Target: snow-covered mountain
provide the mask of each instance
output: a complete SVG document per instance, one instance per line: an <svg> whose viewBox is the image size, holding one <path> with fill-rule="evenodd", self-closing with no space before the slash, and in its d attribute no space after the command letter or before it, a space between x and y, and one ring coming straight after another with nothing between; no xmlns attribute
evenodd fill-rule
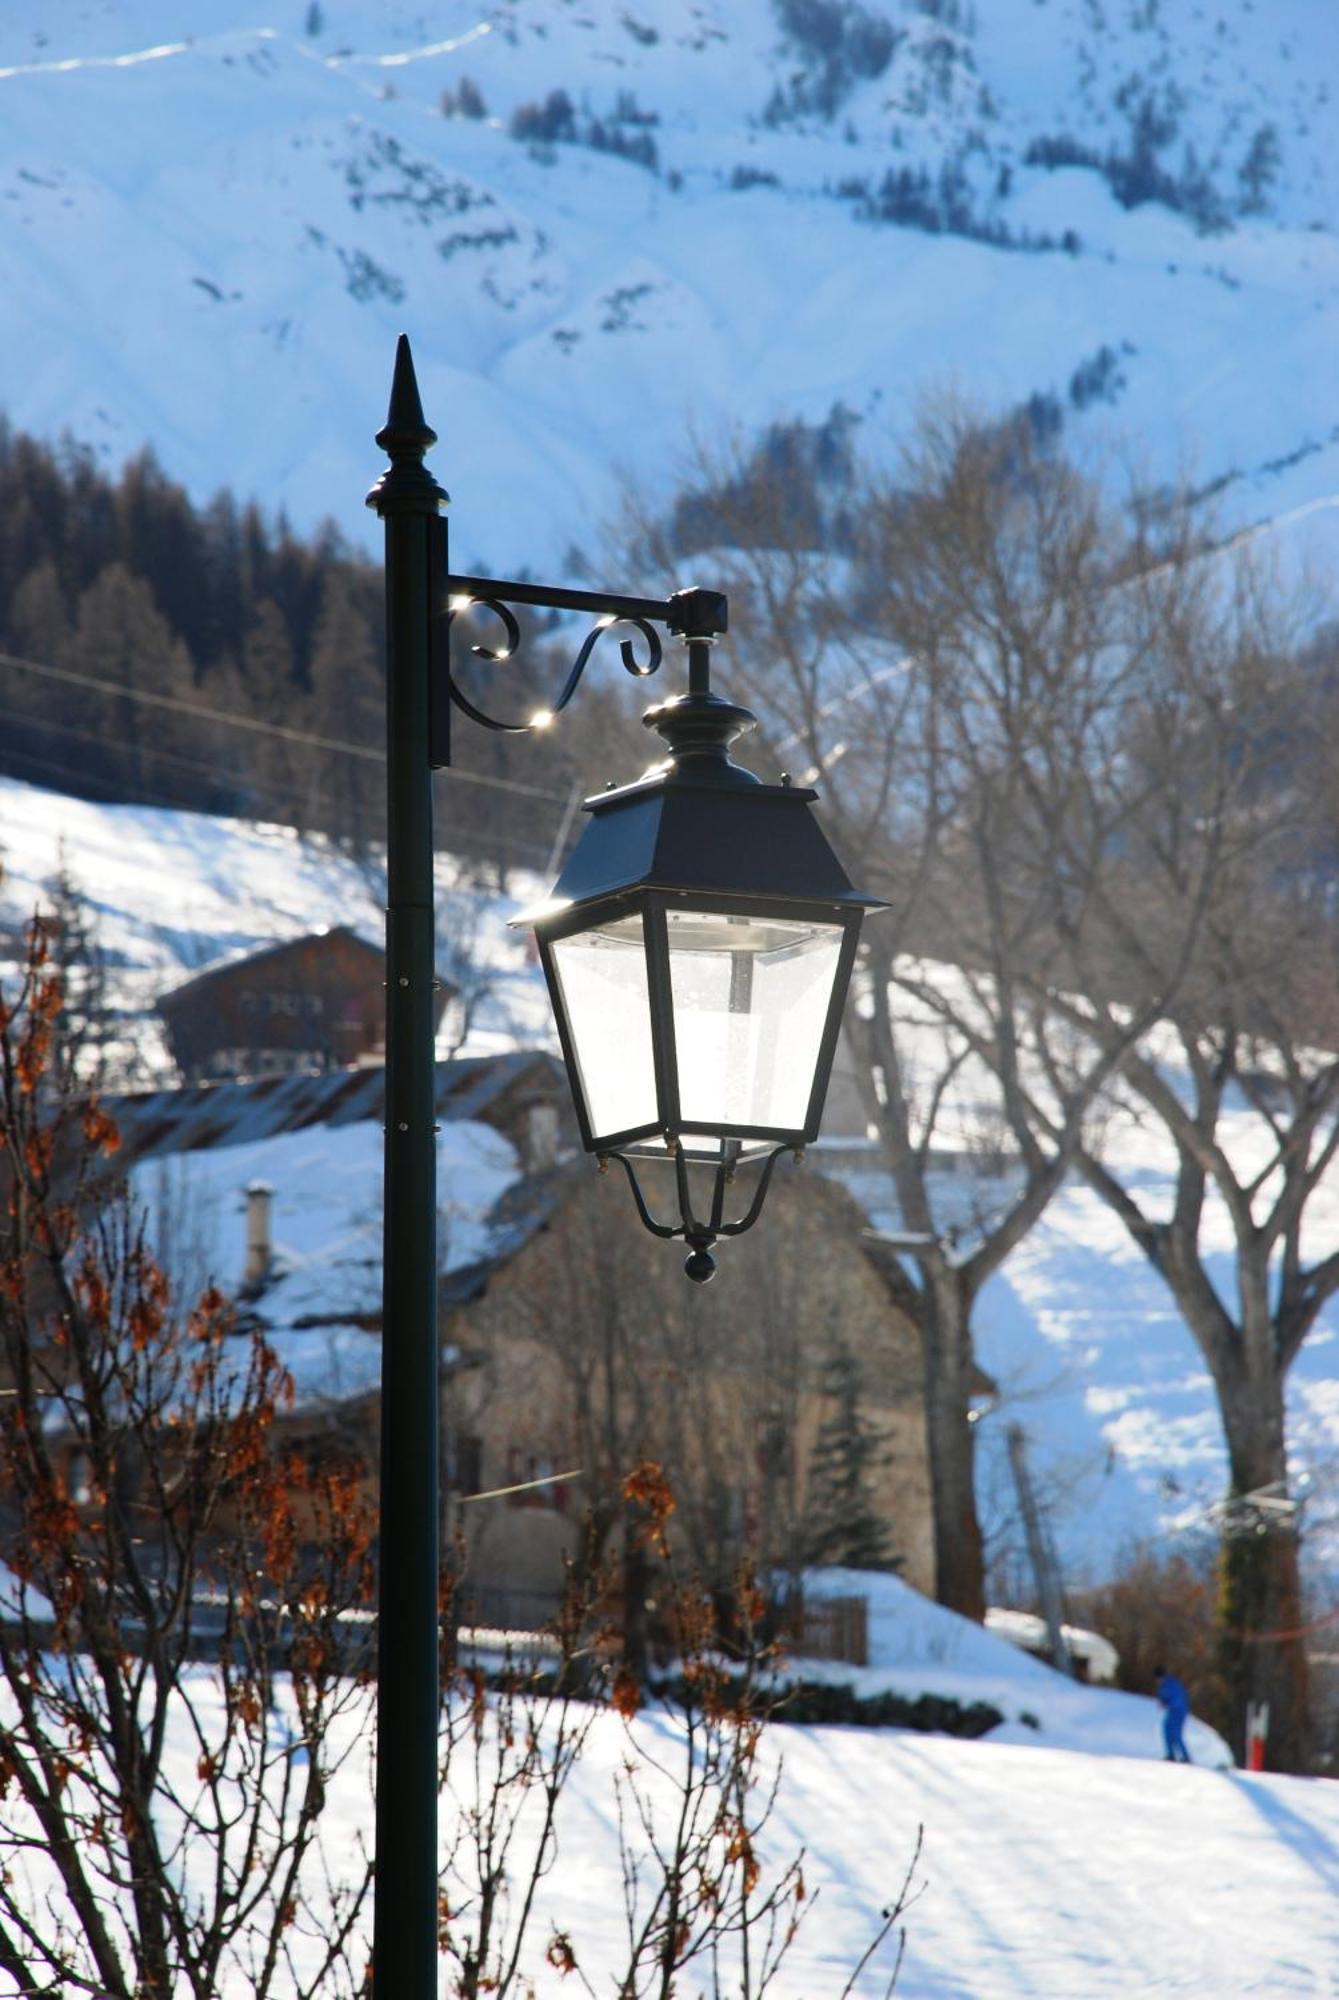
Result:
<svg viewBox="0 0 1339 2000"><path fill-rule="evenodd" d="M112 463L148 443L198 497L226 483L310 523L328 514L361 539L396 330L409 329L453 507L457 563L555 570L574 544L596 547L625 479L668 497L694 447L845 409L871 452L890 454L921 390L949 388L998 409L1041 395L1077 444L1120 438L1151 480L1190 469L1236 522L1286 521L1288 547L1339 548L1339 161L1334 110L1339 50L1331 9L1307 0L475 0L13 0L0 14L0 396L16 426L91 442Z"/></svg>

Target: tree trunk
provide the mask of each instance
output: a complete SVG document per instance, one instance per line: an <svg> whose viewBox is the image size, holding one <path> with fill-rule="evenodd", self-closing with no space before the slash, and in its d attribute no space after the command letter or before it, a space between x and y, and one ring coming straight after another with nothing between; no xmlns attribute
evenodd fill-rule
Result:
<svg viewBox="0 0 1339 2000"><path fill-rule="evenodd" d="M974 1428L968 1420L974 1373L970 1325L970 1306L960 1274L944 1265L924 1270L920 1321L924 1359L926 1416L935 1552L935 1596L939 1603L977 1621L984 1620L985 1606L982 1540L975 1499L974 1476Z"/></svg>
<svg viewBox="0 0 1339 2000"><path fill-rule="evenodd" d="M1226 1532L1220 1558L1219 1651L1231 1707L1231 1738L1234 1754L1244 1763L1247 1705L1264 1701L1270 1707L1265 1764L1272 1771L1305 1772L1311 1768L1311 1713L1296 1533L1292 1521L1267 1521L1263 1531ZM1274 1382L1271 1394L1257 1383L1247 1392L1222 1400L1231 1475L1230 1499L1236 1499L1286 1479L1281 1382Z"/></svg>
<svg viewBox="0 0 1339 2000"><path fill-rule="evenodd" d="M634 1501L625 1501L623 1513L623 1661L640 1686L645 1684L650 1664L650 1652L647 1609L649 1566L643 1532L644 1519L642 1510Z"/></svg>

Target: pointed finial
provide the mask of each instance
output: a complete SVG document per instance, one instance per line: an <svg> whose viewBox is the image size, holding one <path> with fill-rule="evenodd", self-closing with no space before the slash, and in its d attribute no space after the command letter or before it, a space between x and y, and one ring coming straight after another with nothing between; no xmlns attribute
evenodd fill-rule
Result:
<svg viewBox="0 0 1339 2000"><path fill-rule="evenodd" d="M424 453L437 442L437 434L425 420L408 336L402 332L398 338L387 419L375 440L392 461L365 498L366 504L382 514L397 506L435 514L449 498L423 463Z"/></svg>
<svg viewBox="0 0 1339 2000"><path fill-rule="evenodd" d="M408 335L401 333L397 340L394 370L386 425L376 436L376 442L393 457L396 448L418 448L420 455L437 441L436 433L427 425L424 415Z"/></svg>

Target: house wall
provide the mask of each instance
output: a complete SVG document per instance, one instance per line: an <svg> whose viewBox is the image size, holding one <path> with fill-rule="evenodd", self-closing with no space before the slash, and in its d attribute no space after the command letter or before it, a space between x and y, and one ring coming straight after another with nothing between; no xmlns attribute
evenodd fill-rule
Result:
<svg viewBox="0 0 1339 2000"><path fill-rule="evenodd" d="M337 930L258 953L200 978L160 1002L174 1059L188 1081L223 1075L274 1073L309 1062L320 1067L339 1067L384 1044L384 954L349 931Z"/></svg>
<svg viewBox="0 0 1339 2000"><path fill-rule="evenodd" d="M710 1287L693 1287L682 1274L683 1247L655 1239L636 1221L622 1177L601 1179L584 1160L565 1174L565 1195L548 1226L492 1278L484 1298L452 1315L447 1338L469 1359L444 1394L443 1428L449 1454L462 1442L471 1477L484 1492L514 1484L519 1476L580 1470L581 1477L533 1494L481 1500L452 1495L446 1521L465 1535L472 1570L485 1593L556 1593L588 1506L607 1504L625 1473L644 1456L663 1463L679 1498L673 1533L684 1565L711 1574L748 1541L768 1563L798 1560L812 1503L809 1472L815 1441L832 1404L822 1364L843 1345L861 1369L864 1415L886 1440L887 1459L870 1474L869 1494L909 1583L930 1590L933 1562L919 1341L861 1249L864 1219L842 1189L782 1162L755 1233L719 1247L719 1273Z"/></svg>

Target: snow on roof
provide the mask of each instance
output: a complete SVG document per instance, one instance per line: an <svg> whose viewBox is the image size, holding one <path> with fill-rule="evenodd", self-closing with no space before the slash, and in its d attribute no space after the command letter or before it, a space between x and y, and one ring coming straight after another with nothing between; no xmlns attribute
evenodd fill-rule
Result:
<svg viewBox="0 0 1339 2000"><path fill-rule="evenodd" d="M988 1631L1034 1655L1045 1655L1049 1648L1049 1635L1045 1620L1036 1614L1000 1607L991 1607L986 1611L985 1626ZM1072 1658L1085 1662L1090 1681L1108 1683L1114 1681L1119 1665L1119 1656L1114 1646L1099 1634L1063 1622L1060 1627L1061 1636Z"/></svg>
<svg viewBox="0 0 1339 2000"><path fill-rule="evenodd" d="M140 1093L106 1100L128 1152L138 1158L237 1145L308 1127L334 1127L383 1117L384 1068L375 1065L314 1076L296 1075ZM560 1063L542 1052L514 1051L499 1055L460 1059L436 1065L435 1109L439 1120L482 1120L512 1087L531 1080L537 1089L557 1086L563 1077Z"/></svg>
<svg viewBox="0 0 1339 2000"><path fill-rule="evenodd" d="M172 1128L179 1145L169 1146L159 1125L148 1125L152 1141L130 1168L131 1193L149 1209L150 1239L158 1245L180 1296L187 1297L212 1280L233 1297L242 1294L246 1255L246 1189L257 1180L272 1188L273 1270L267 1282L240 1306L262 1325L294 1382L298 1406L328 1404L367 1394L381 1382L379 1331L382 1237L382 1130L380 1116L368 1117L368 1093L328 1093L329 1118L307 1117L294 1129L274 1129L275 1093L223 1085L214 1092L161 1095L261 1097L260 1107L238 1103L235 1119L201 1125L186 1116ZM493 1127L459 1111L482 1110L501 1082L521 1072L523 1058L458 1066L476 1074L439 1080L439 1104L446 1103L437 1143L439 1269L443 1277L479 1265L510 1244L509 1227L494 1221L494 1208L523 1173L514 1145ZM381 1072L372 1099L380 1112ZM308 1085L341 1079L300 1079Z"/></svg>

